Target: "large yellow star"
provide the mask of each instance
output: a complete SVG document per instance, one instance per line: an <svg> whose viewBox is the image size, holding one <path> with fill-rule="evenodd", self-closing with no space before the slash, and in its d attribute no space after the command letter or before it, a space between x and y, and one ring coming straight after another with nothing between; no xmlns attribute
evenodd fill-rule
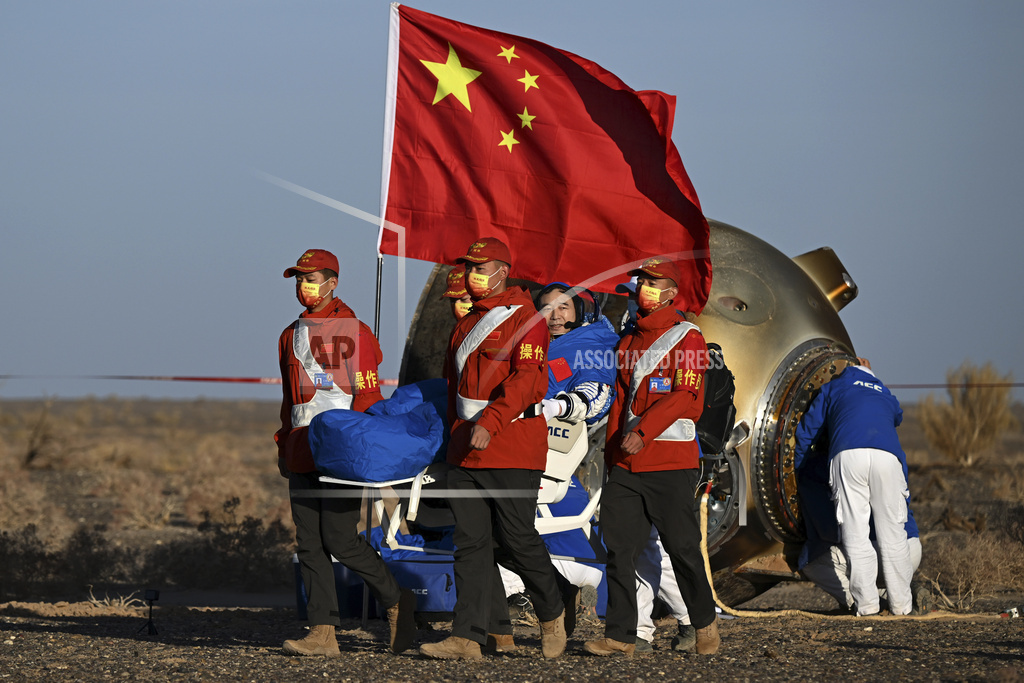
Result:
<svg viewBox="0 0 1024 683"><path fill-rule="evenodd" d="M525 106L524 108L524 112L516 115L521 119L521 127L526 127L532 129L532 121L537 117L533 115L529 115L528 110Z"/></svg>
<svg viewBox="0 0 1024 683"><path fill-rule="evenodd" d="M520 144L514 137L514 130L511 130L507 133L500 130L503 139L499 144L499 146L506 146L511 154L513 145Z"/></svg>
<svg viewBox="0 0 1024 683"><path fill-rule="evenodd" d="M528 91L531 87L539 89L536 83L538 76L529 74L529 72L524 70L525 74L523 78L516 80L519 82L524 83L524 91Z"/></svg>
<svg viewBox="0 0 1024 683"><path fill-rule="evenodd" d="M515 45L507 48L501 45L501 52L497 56L506 58L508 63L510 64L513 58L520 58L519 55L515 54Z"/></svg>
<svg viewBox="0 0 1024 683"><path fill-rule="evenodd" d="M480 76L482 72L463 67L453 46L449 42L449 54L446 63L431 62L424 60L419 61L438 79L438 83L434 99L432 104L436 104L450 94L471 111L468 89L467 85Z"/></svg>

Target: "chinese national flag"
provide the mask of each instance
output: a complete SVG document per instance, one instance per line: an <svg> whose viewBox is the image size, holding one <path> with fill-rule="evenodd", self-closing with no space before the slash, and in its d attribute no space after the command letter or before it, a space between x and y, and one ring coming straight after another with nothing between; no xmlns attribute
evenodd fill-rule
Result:
<svg viewBox="0 0 1024 683"><path fill-rule="evenodd" d="M381 213L389 223L380 232L380 252L451 264L479 237L492 236L504 239L512 251L512 276L543 283L558 280L608 292L645 258L661 255L677 262L683 275L676 307L698 313L706 303L711 280L707 222L671 137L675 98L657 91L634 91L595 63L536 41L468 25L402 6L392 5Z"/></svg>

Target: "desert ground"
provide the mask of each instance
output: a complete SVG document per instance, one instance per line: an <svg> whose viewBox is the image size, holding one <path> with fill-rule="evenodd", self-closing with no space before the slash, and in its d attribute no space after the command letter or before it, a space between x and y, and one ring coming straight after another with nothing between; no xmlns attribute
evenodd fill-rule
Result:
<svg viewBox="0 0 1024 683"><path fill-rule="evenodd" d="M517 622L518 652L473 663L432 662L411 652L391 656L382 644L387 627L379 620L345 619L338 638L344 656L334 660L287 657L280 649L281 640L301 636L303 624L297 620L291 554L292 535L283 481L277 473L272 436L279 406L272 402L132 400L112 397L76 400L0 401L0 680L308 680L312 677L347 680L640 681L659 679L766 680L881 680L1020 680L1024 662L1024 619L999 615L1024 603L1024 439L1019 429L1008 430L968 467L944 458L926 439L911 405L900 431L911 469L910 485L925 550L919 578L931 587L936 610L923 619L857 619L835 615L834 602L810 583L782 583L739 608L760 611L758 616L722 620L723 649L716 657L700 657L670 651L674 624L661 620L653 655L604 660L583 654L581 641L601 634L602 623L584 606L566 655L553 663L540 658L537 625L526 615ZM422 621L421 641L443 639L450 624L444 621ZM152 634L145 590L161 590L152 610ZM780 615L782 609L807 610L817 616ZM1024 422L1024 405L1012 408L1018 422Z"/></svg>

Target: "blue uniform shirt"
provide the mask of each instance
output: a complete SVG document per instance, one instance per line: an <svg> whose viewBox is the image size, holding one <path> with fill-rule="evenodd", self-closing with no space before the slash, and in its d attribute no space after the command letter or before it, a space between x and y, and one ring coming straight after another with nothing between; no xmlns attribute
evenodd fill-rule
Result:
<svg viewBox="0 0 1024 683"><path fill-rule="evenodd" d="M796 467L800 468L812 445L826 429L828 434L828 457L830 461L838 452L860 448L878 449L892 453L900 460L905 478L907 474L906 457L901 448L896 429L902 420L903 412L897 399L872 372L861 366L849 366L823 387L808 408L795 434L796 443L795 460Z"/></svg>
<svg viewBox="0 0 1024 683"><path fill-rule="evenodd" d="M616 356L615 351L619 338L611 324L605 316L601 316L591 324L579 327L551 340L548 351L549 384L545 398L552 398L558 393L571 391L585 382L596 382L614 387L616 379ZM602 411L587 421L592 424L606 414L611 405L610 399Z"/></svg>

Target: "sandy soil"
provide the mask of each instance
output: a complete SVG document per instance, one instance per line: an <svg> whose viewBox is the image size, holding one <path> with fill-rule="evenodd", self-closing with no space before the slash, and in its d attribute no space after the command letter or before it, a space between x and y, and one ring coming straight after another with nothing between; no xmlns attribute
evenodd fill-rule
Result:
<svg viewBox="0 0 1024 683"><path fill-rule="evenodd" d="M772 611L798 609L827 613L835 602L809 583L781 584L741 607L768 611L763 617L722 620L723 649L716 657L677 654L668 647L676 628L670 623L660 626L653 654L628 660L595 658L582 652L582 641L602 635L601 621L582 620L563 658L548 662L540 656L537 628L522 622L516 627L520 651L474 663L429 661L412 651L396 657L385 650L385 623L372 619L363 630L358 619L346 620L337 637L343 653L341 659L297 658L282 653L282 640L301 636L287 562L273 581L259 587L262 593L245 593L223 582L207 591L160 585L162 596L153 611L154 635L147 628L148 607L137 601L127 605L102 604L106 591L97 585L95 602L81 602L84 588L39 594L9 593L7 598L34 601L0 603L0 680L152 680L307 681L313 678L350 680L483 681L812 680L1021 680L1024 667L1024 618L1000 618L999 612L1024 603L1024 593L987 590L966 605L971 614L923 620L908 619L873 621L780 615ZM925 541L927 570L932 574L985 565L987 586L1007 585L1006 576L1019 577L1020 548L1012 548L1024 523L1021 464L1024 439L1018 432L1007 438L998 453L981 466L965 469L938 463L924 449L922 438L912 429L904 435L911 458L911 488L915 494L915 512ZM68 520L86 523L110 520L123 501L87 485L97 470L54 467L27 470L20 485L36 485L50 499L61 501ZM112 542L140 549L195 533L176 512L167 526L157 529L109 528ZM444 639L450 623L423 624L421 642ZM112 586L110 596L126 596L141 584ZM275 472L267 472L267 487L284 495ZM178 586L197 586L201 583L187 580Z"/></svg>
<svg viewBox="0 0 1024 683"><path fill-rule="evenodd" d="M702 679L777 681L800 680L882 680L1019 681L1024 664L1024 619L1001 618L993 613L957 618L876 621L774 616L721 620L722 648L718 655L705 657L671 652L672 623L659 627L653 654L631 658L597 658L582 652L582 641L602 634L600 621L582 620L563 657L552 662L541 658L537 627L519 623L516 628L519 651L474 662L439 662L421 658L414 650L397 656L385 650L386 624L374 619L362 630L358 619L345 620L337 635L343 653L341 659L303 658L283 654L281 640L302 635L293 609L161 606L154 610L153 621L157 634L148 634L146 607L98 607L85 603L7 603L0 606L0 678L13 681L62 680L100 681L142 679L152 681L207 680L307 681L312 679L412 681L629 681ZM437 622L420 631L421 641L441 640L451 624ZM783 599L792 604L799 596L791 593Z"/></svg>

